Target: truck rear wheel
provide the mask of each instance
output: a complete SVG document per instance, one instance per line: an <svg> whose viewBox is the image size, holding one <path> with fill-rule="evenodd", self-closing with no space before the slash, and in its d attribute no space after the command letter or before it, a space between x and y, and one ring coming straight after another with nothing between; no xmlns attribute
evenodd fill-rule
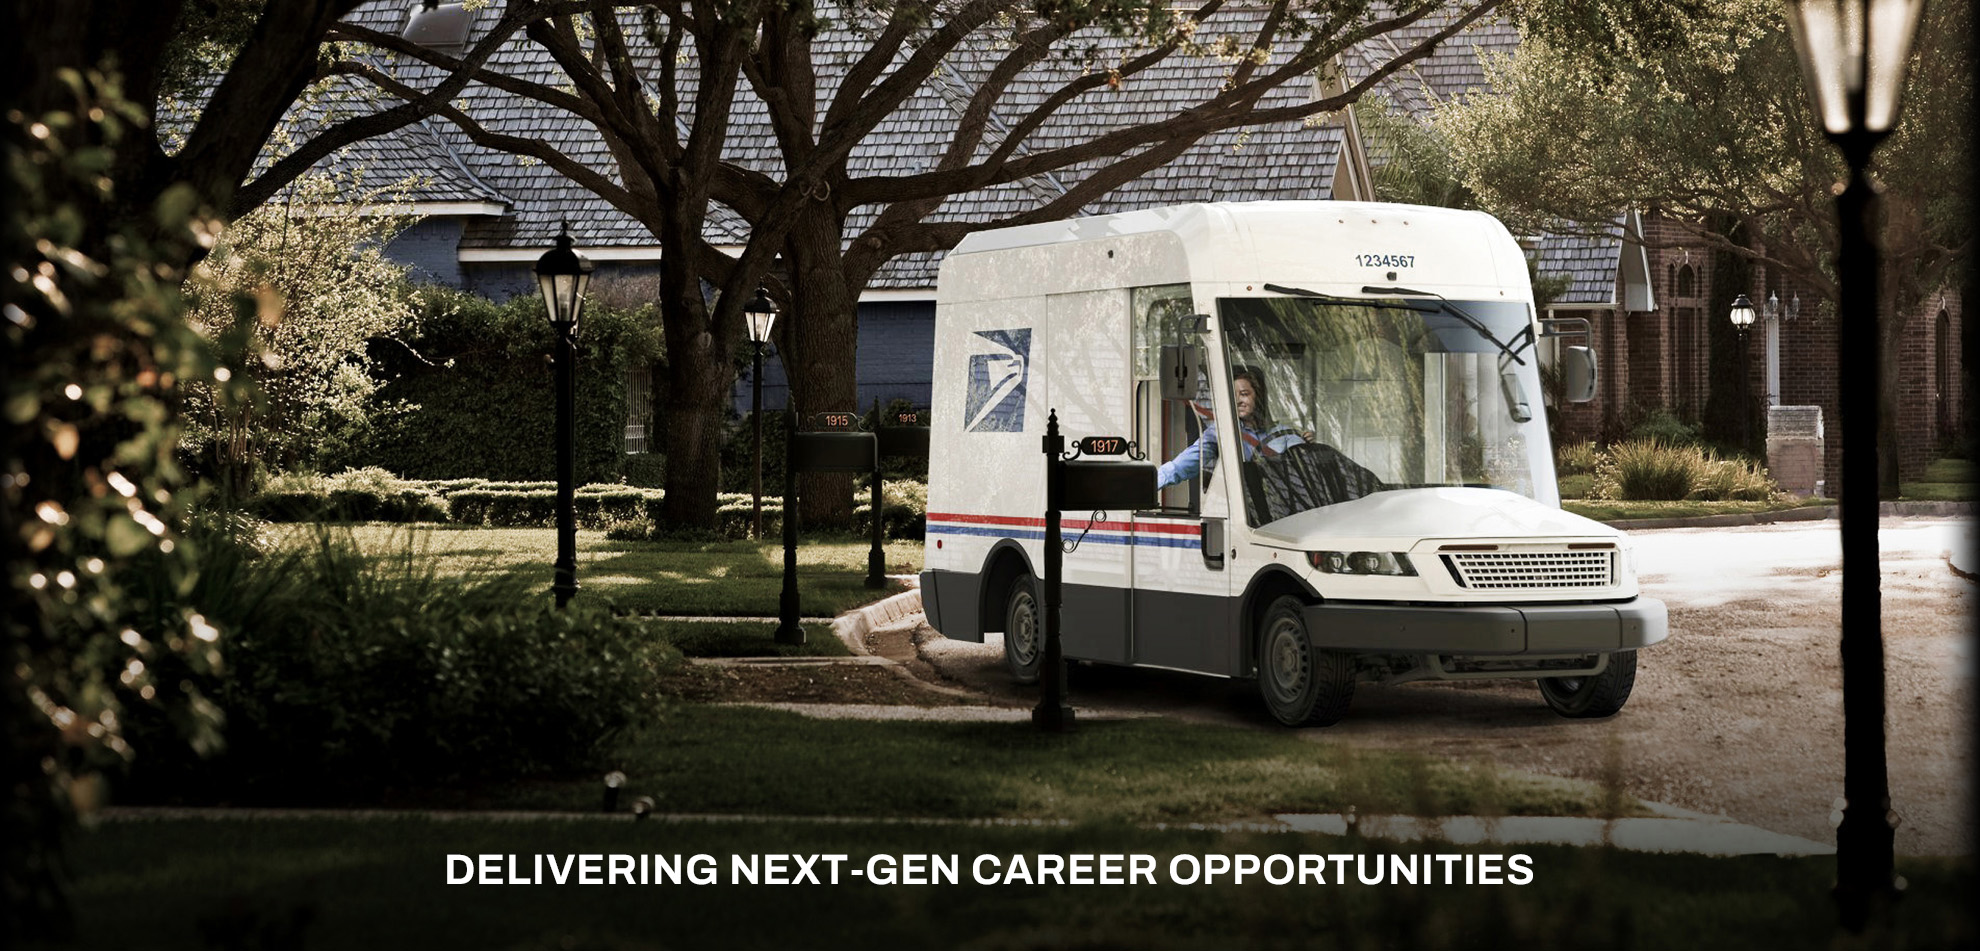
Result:
<svg viewBox="0 0 1980 951"><path fill-rule="evenodd" d="M1012 582L1005 598L1003 643L1006 664L1015 682L1025 685L1034 684L1039 680L1043 637L1040 607L1036 596L1034 580L1027 574L1020 574Z"/></svg>
<svg viewBox="0 0 1980 951"><path fill-rule="evenodd" d="M1307 630L1303 600L1287 594L1275 600L1264 616L1258 634L1258 679L1261 696L1275 719L1288 726L1328 726L1337 722L1347 713L1356 685L1356 669L1352 655L1315 648Z"/></svg>
<svg viewBox="0 0 1980 951"><path fill-rule="evenodd" d="M1589 677L1554 677L1537 679L1539 689L1548 706L1559 715L1568 718L1600 718L1614 715L1624 706L1632 690L1636 669L1636 651L1613 652L1603 673Z"/></svg>

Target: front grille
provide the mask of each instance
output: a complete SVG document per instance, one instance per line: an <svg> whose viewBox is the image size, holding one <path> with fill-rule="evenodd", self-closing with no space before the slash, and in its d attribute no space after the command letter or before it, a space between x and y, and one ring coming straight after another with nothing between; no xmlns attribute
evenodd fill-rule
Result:
<svg viewBox="0 0 1980 951"><path fill-rule="evenodd" d="M1509 551L1446 553L1443 557L1459 584L1465 588L1487 590L1587 588L1615 585L1615 550L1598 550Z"/></svg>

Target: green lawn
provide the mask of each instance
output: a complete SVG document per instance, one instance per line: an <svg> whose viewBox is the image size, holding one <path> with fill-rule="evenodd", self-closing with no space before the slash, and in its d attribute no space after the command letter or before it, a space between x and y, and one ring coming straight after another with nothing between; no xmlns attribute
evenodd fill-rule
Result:
<svg viewBox="0 0 1980 951"><path fill-rule="evenodd" d="M779 612L783 559L781 545L770 541L686 542L614 541L597 531L577 532L579 595L605 598L622 610L663 615L776 617ZM556 549L556 532L546 528L497 528L426 525L367 524L352 526L322 526L330 531L348 531L367 552L382 553L409 546L424 556L437 559L442 572L459 574L519 568L541 570L541 591L548 592ZM801 614L812 617L831 616L901 590L896 584L880 591L864 587L870 542L838 539L800 543L798 573ZM886 573L912 574L922 569L921 541L888 541L882 549ZM278 526L291 537L317 529L315 525Z"/></svg>
<svg viewBox="0 0 1980 951"><path fill-rule="evenodd" d="M1901 485L1899 497L1909 500L1951 501L1972 501L1975 497L1975 464L1969 460L1941 458L1930 463L1918 482L1906 482Z"/></svg>
<svg viewBox="0 0 1980 951"><path fill-rule="evenodd" d="M1252 948L1813 948L1969 946L1975 935L1965 893L1973 885L1970 867L1942 860L1900 860L1909 887L1898 907L1900 933L1873 944L1837 940L1832 900L1833 859L1705 858L1552 847L1396 844L1346 837L1099 826L1049 827L941 827L859 824L436 821L384 818L367 821L148 820L105 824L75 836L76 947L93 949L308 948L316 949L461 948L587 949L1066 948L1205 949ZM1255 873L1238 885L1227 872L1213 883L1177 884L1170 871L1175 857L1340 855L1403 856L1483 852L1527 854L1528 885L1362 884L1348 858L1346 883L1329 862L1324 882L1272 884ZM448 884L449 855L518 857L518 872L534 876L534 855L616 854L706 859L718 878L712 884ZM1111 885L977 884L973 875L980 855L1007 869L1017 855L1036 867L1039 854L1127 854L1153 857L1153 881ZM840 884L737 885L734 861L768 854L842 855ZM875 884L850 869L883 871L911 853L939 856L956 868L956 884ZM811 783L791 776L792 795L803 795Z"/></svg>
<svg viewBox="0 0 1980 951"><path fill-rule="evenodd" d="M1278 812L1334 812L1353 807L1367 813L1557 815L1640 814L1637 802L1584 783L1522 774L1501 774L1486 764L1445 762L1404 753L1360 751L1338 744L1315 744L1284 731L1260 731L1153 719L1084 722L1067 735L1040 732L1028 722L966 723L824 720L774 710L684 704L666 710L621 747L614 762L626 773L628 795L651 794L667 812L1057 819L1073 821L1188 822L1263 818ZM580 811L595 808L599 795L595 776L520 785L494 792L493 807Z"/></svg>

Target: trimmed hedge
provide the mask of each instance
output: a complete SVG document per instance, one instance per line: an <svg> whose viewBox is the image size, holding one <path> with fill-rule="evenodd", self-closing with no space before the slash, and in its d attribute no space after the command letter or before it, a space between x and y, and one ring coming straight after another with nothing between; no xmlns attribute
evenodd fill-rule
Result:
<svg viewBox="0 0 1980 951"><path fill-rule="evenodd" d="M378 391L375 428L359 451L363 462L395 471L410 479L451 480L472 477L508 480L546 479L554 476L553 334L535 297L522 295L502 304L444 288L422 288L414 336L403 346L384 347L376 356L387 383ZM616 482L621 474L626 413L626 372L630 366L658 361L661 344L652 308L624 312L588 304L578 350L575 416L578 478L580 482Z"/></svg>
<svg viewBox="0 0 1980 951"><path fill-rule="evenodd" d="M244 506L248 514L274 522L328 521L445 522L496 527L550 527L555 525L556 490L553 482L503 482L477 479L403 480L375 468L327 476L294 473L276 477ZM574 490L574 513L580 528L609 531L615 539L632 540L666 535L663 490L613 484L590 484ZM892 539L924 538L927 487L923 482L901 479L883 482L883 532ZM718 536L734 539L748 538L752 520L751 494L744 492L724 492L717 495ZM767 494L762 500L766 536L781 531L782 497ZM855 532L869 531L870 490L860 488L855 491Z"/></svg>

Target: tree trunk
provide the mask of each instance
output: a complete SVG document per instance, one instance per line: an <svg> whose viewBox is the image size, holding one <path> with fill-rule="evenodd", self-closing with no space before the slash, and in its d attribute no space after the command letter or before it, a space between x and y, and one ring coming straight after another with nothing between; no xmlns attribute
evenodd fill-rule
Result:
<svg viewBox="0 0 1980 951"><path fill-rule="evenodd" d="M796 337L794 350L786 336L786 353L795 355L789 373L793 404L799 415L801 429L807 427L812 414L829 411L859 412L857 381L858 287L849 282L841 266L843 219L833 208L818 202L799 215L786 240L786 250L791 263L793 312L785 328ZM844 473L813 473L801 476L802 528L850 529L852 525L852 475Z"/></svg>
<svg viewBox="0 0 1980 951"><path fill-rule="evenodd" d="M1903 445L1899 409L1901 352L1918 295L1916 291L1907 291L1900 278L1902 271L1888 264L1881 269L1878 299L1878 405L1877 410L1878 498L1897 499L1901 486L1901 468Z"/></svg>
<svg viewBox="0 0 1980 951"><path fill-rule="evenodd" d="M661 297L667 352L664 418L655 414L665 457L663 523L658 529L717 529L716 501L720 480L720 458L731 375L729 343L708 332L708 314L698 280L687 267L662 264ZM665 248L663 255L684 263L686 256Z"/></svg>

